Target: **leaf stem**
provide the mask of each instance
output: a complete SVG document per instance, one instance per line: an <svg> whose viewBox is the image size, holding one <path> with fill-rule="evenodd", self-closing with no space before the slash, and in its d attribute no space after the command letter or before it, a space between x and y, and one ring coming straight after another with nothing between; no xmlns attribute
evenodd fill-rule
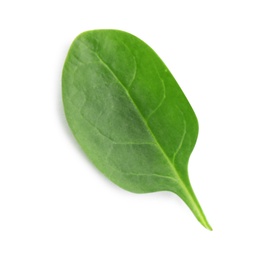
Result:
<svg viewBox="0 0 268 260"><path fill-rule="evenodd" d="M196 197L189 181L187 187L186 186L183 182L184 187L185 185L184 193L186 190L186 194L183 194L182 196L181 192L176 192L176 194L180 197L181 197L191 210L195 216L198 221L207 229L211 231L212 231L212 228L208 222L204 213L197 198Z"/></svg>

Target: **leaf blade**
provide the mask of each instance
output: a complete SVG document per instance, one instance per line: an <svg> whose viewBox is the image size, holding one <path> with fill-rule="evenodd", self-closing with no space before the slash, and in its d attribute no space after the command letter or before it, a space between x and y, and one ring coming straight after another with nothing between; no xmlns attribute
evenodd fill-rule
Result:
<svg viewBox="0 0 268 260"><path fill-rule="evenodd" d="M174 192L181 197L190 208L197 218L206 228L211 229L195 196L188 177L187 167L189 158L196 141L198 130L198 125L196 117L188 101L175 80L162 61L150 47L134 36L124 32L112 30L97 30L83 33L76 39L71 47L64 66L63 75L63 99L67 120L76 138L88 156L99 169L114 182L125 189L135 192L149 192L167 190ZM77 93L71 93L75 87L73 82L77 82ZM75 112L74 106L78 106L79 113ZM78 94L78 102L74 105L76 96ZM92 127L98 131L93 134ZM101 158L105 154L106 161ZM86 132L91 128L90 135ZM191 129L186 125L191 124ZM165 181L158 179L162 177ZM84 75L89 75L87 79Z"/></svg>

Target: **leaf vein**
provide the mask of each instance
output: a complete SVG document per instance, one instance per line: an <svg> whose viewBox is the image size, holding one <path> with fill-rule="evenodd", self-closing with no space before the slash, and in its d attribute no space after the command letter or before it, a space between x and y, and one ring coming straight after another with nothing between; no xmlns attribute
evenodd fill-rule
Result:
<svg viewBox="0 0 268 260"><path fill-rule="evenodd" d="M130 89L136 77L137 69L137 64L136 59L129 47L122 41L120 42L129 50L132 55L134 62L134 72L131 80L129 84L128 89Z"/></svg>
<svg viewBox="0 0 268 260"><path fill-rule="evenodd" d="M148 177L153 176L155 176L161 178L169 179L177 183L179 182L175 179L169 176L160 175L155 173L146 174L142 174L138 173L140 174L134 173L124 173L128 175L143 176L150 176Z"/></svg>
<svg viewBox="0 0 268 260"><path fill-rule="evenodd" d="M183 120L183 126L184 124L183 132L180 142L177 149L176 150L173 156L173 164L175 164L175 161L176 157L181 149L183 142L185 138L186 132L186 122L182 111L180 109L181 114L182 112Z"/></svg>
<svg viewBox="0 0 268 260"><path fill-rule="evenodd" d="M159 75L159 79L160 78L162 84L163 90L163 96L159 103L156 107L149 115L147 118L147 123L151 117L154 113L156 113L157 110L161 107L164 102L164 101L166 98L166 87L164 82L162 78L161 79Z"/></svg>

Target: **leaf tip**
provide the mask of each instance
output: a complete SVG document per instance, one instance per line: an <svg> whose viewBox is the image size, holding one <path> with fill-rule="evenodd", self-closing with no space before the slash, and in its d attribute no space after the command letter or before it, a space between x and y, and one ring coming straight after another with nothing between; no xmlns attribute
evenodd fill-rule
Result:
<svg viewBox="0 0 268 260"><path fill-rule="evenodd" d="M210 231L213 231L212 227L210 225L206 219L204 215L203 214L204 218L203 219L199 219L199 221L204 227Z"/></svg>

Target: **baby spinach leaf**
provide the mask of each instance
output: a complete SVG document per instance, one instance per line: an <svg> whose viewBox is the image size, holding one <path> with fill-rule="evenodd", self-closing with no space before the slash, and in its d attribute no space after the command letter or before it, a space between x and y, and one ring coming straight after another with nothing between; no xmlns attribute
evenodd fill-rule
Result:
<svg viewBox="0 0 268 260"><path fill-rule="evenodd" d="M189 158L196 142L198 131L198 122L193 110L181 89L163 62L149 46L136 37L128 33L116 30L95 30L85 32L79 35L72 44L65 62L62 77L62 93L65 112L68 123L75 137L90 160L94 163L96 167L112 181L124 189L137 193L143 193L161 191L170 191L177 194L187 204L201 224L207 228L211 229L193 191L188 176L187 167Z"/></svg>

